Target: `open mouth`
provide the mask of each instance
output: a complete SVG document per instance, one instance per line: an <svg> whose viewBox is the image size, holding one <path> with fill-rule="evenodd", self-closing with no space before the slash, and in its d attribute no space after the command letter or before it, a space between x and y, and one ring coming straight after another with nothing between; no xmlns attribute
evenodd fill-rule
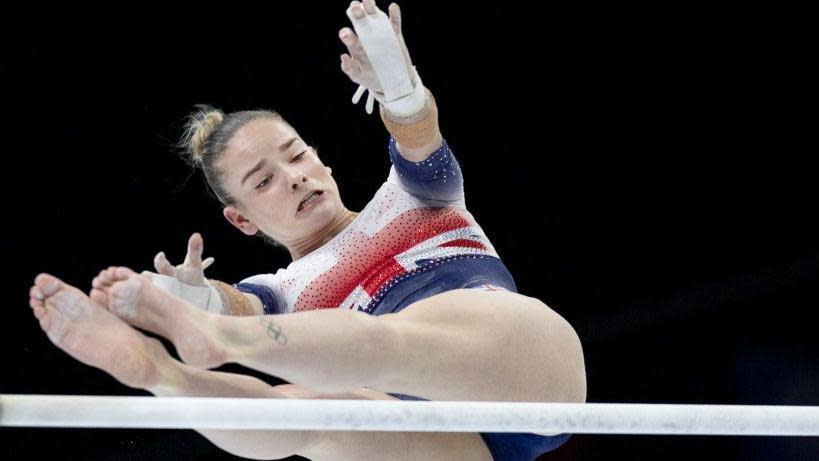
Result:
<svg viewBox="0 0 819 461"><path fill-rule="evenodd" d="M301 212L306 208L310 208L314 203L318 201L323 194L323 191L313 191L306 196L299 204L297 211L297 213Z"/></svg>

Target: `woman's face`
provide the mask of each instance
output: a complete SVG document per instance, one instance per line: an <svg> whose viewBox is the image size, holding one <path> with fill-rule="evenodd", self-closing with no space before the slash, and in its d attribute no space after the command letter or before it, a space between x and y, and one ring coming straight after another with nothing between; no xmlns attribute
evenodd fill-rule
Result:
<svg viewBox="0 0 819 461"><path fill-rule="evenodd" d="M315 150L304 142L292 127L278 119L255 119L238 130L230 140L222 157L216 166L221 171L225 189L238 203L224 208L224 215L232 224L248 235L254 235L259 230L288 247L307 239L319 232L346 210L339 196L337 185L331 175L331 170L322 163Z"/></svg>

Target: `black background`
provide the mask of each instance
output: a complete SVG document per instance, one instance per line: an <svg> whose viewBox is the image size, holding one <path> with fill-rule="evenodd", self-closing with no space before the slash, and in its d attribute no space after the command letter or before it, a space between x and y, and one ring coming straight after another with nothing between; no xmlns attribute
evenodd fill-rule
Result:
<svg viewBox="0 0 819 461"><path fill-rule="evenodd" d="M483 4L409 0L403 3L405 36L418 71L439 102L442 130L462 165L468 205L514 275L522 293L541 299L573 323L585 345L590 402L632 402L819 405L819 365L815 318L818 280L816 130L817 125L815 16L808 11L750 5L679 4ZM156 6L42 6L3 15L1 71L3 86L2 236L5 298L0 393L147 395L120 385L102 372L76 362L50 344L27 307L28 288L37 272L48 271L86 290L97 271L113 264L147 270L157 250L179 262L191 231L204 233L206 254L217 258L208 276L232 282L288 264L288 254L230 228L198 172L194 174L173 151L184 118L198 102L230 110L271 107L281 112L332 166L348 208L360 211L383 181L388 170L387 135L378 118L349 103L355 87L339 70L338 28L347 25L344 2L318 2ZM0 430L0 454L8 460L61 455L68 459L226 459L230 458L193 431L6 429ZM819 457L817 438L578 436L543 460L644 459L809 460Z"/></svg>

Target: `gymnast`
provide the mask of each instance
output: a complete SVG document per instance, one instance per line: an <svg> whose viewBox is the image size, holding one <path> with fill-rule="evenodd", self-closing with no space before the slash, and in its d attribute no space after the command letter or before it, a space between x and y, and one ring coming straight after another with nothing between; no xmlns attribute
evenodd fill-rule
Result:
<svg viewBox="0 0 819 461"><path fill-rule="evenodd" d="M377 100L381 119L389 134L388 150L392 165L386 180L363 210L354 213L343 204L333 172L289 123L277 112L257 110L227 113L202 105L191 115L183 142L222 206L224 218L247 236L263 236L288 250L293 262L274 273L254 275L235 284L205 279L201 235L191 236L185 262L175 267L160 253L154 261L157 272L137 273L125 267L109 267L98 274L88 295L48 274L38 274L30 291L30 306L51 342L79 361L103 370L125 385L161 396L197 396L333 399L408 399L486 401L585 402L585 369L581 342L569 323L540 300L517 293L515 283L486 235L466 207L461 169L439 128L437 103L412 64L401 30L401 11L395 3L384 13L370 0L352 2L346 12L354 28L343 27L338 35L348 52L341 55L341 71L358 86L353 102L367 94L365 106L369 114ZM312 459L422 459L531 460L564 444L570 434L469 434L198 430L206 438L231 454L254 459L275 459L297 454ZM275 376L291 384L272 386L251 376L210 370L231 362ZM146 336L141 330L166 338L174 345L181 361L173 358L159 340Z"/></svg>

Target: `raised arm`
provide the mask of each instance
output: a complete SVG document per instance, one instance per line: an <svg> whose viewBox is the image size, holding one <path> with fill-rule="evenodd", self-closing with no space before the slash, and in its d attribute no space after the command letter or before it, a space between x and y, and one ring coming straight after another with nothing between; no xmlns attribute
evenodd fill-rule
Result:
<svg viewBox="0 0 819 461"><path fill-rule="evenodd" d="M438 111L432 94L426 89L412 64L402 33L401 10L395 2L389 6L389 17L376 6L374 0L366 0L362 3L354 1L346 12L356 31L346 27L341 29L338 35L350 53L341 54L341 69L359 88L352 101L357 102L366 89L369 93L366 112L372 112L373 99L379 101L381 117L387 129L396 141L396 146L402 157L413 162L423 162L440 147L443 140L438 123Z"/></svg>

